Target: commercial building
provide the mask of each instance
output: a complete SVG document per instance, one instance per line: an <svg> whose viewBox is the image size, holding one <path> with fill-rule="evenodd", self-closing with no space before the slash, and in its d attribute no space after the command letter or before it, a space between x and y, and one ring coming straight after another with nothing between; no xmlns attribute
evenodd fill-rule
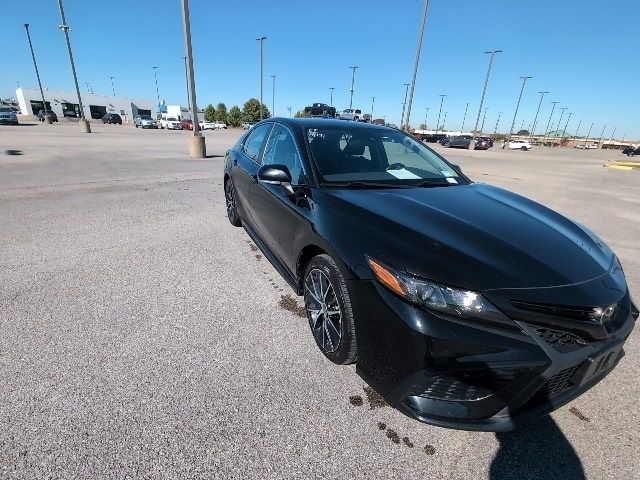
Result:
<svg viewBox="0 0 640 480"><path fill-rule="evenodd" d="M102 118L106 113L118 113L125 121L131 121L135 115L150 115L156 117L158 107L155 100L143 100L85 93L82 97L85 118L89 120ZM44 90L44 97L47 110L53 111L59 117L79 117L80 113L77 94L74 92L54 90ZM43 109L42 97L39 89L21 87L16 90L16 94L22 115L37 115L39 111Z"/></svg>

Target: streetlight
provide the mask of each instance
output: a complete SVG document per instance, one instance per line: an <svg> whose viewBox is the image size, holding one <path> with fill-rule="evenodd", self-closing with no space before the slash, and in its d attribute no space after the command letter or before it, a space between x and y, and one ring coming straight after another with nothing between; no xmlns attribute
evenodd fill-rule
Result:
<svg viewBox="0 0 640 480"><path fill-rule="evenodd" d="M480 130L481 134L483 131L486 117L486 113L488 109L488 107L485 107L484 109L484 113L482 122Z"/></svg>
<svg viewBox="0 0 640 480"><path fill-rule="evenodd" d="M24 26L27 35L30 48L37 78L41 95L42 101L42 107L44 112L47 112L46 104L41 83L41 81L32 44L29 29L29 24L25 23ZM47 113L44 117L49 125L52 123L50 116ZM28 112L22 112L26 114ZM19 88L19 82L18 85Z"/></svg>
<svg viewBox="0 0 640 480"><path fill-rule="evenodd" d="M611 143L613 139L613 137L615 134L615 132L617 128L617 127L618 126L614 127L613 131L609 140L609 143Z"/></svg>
<svg viewBox="0 0 640 480"><path fill-rule="evenodd" d="M430 107L425 107L425 117L424 121L425 129L427 128L427 116L430 109Z"/></svg>
<svg viewBox="0 0 640 480"><path fill-rule="evenodd" d="M90 83L86 82L85 83L85 84L87 88L87 93L93 94L92 87L91 89Z"/></svg>
<svg viewBox="0 0 640 480"><path fill-rule="evenodd" d="M592 130L592 128L594 124L594 122L591 123L586 139L584 140L587 142L588 142L590 134Z"/></svg>
<svg viewBox="0 0 640 480"><path fill-rule="evenodd" d="M155 83L156 90L157 96L157 108L159 112L160 106L160 101L157 76L157 71L158 67L157 66L153 66Z"/></svg>
<svg viewBox="0 0 640 480"><path fill-rule="evenodd" d="M436 126L436 132L438 131L439 127L440 118L443 104L444 97L448 96L445 94L440 94L441 100L440 106L437 123Z"/></svg>
<svg viewBox="0 0 640 480"><path fill-rule="evenodd" d="M425 0L424 2L422 18L419 37L417 46L416 57L414 67L413 75L411 85L411 91L409 99L409 103L407 112L406 125L408 126L410 122L409 122L416 81L417 73L419 62L424 31L425 26L427 18L429 0Z"/></svg>
<svg viewBox="0 0 640 480"><path fill-rule="evenodd" d="M275 75L271 75L272 81L272 113L271 111L272 117L275 117L275 83L276 75L274 74Z"/></svg>
<svg viewBox="0 0 640 480"><path fill-rule="evenodd" d="M567 122L565 123L565 127L564 127L561 139L561 142L563 138L564 139L566 133L566 129L568 125L570 119L573 114L573 112L570 112L568 115Z"/></svg>
<svg viewBox="0 0 640 480"><path fill-rule="evenodd" d="M335 87L331 87L329 88L330 92L330 105L332 108L333 104L333 92L335 89Z"/></svg>
<svg viewBox="0 0 640 480"><path fill-rule="evenodd" d="M264 119L263 118L263 42L267 39L266 35L255 39L260 42L260 120Z"/></svg>
<svg viewBox="0 0 640 480"><path fill-rule="evenodd" d="M289 106L287 108L289 115L290 118L291 116L291 114L292 108L293 107Z"/></svg>
<svg viewBox="0 0 640 480"><path fill-rule="evenodd" d="M479 123L480 116L482 109L487 86L495 54L503 52L501 50L496 50L492 51L487 51L483 53L487 54L491 54L490 59L483 88L482 94L477 117L474 129L474 133L477 132L477 128Z"/></svg>
<svg viewBox="0 0 640 480"><path fill-rule="evenodd" d="M464 126L466 118L469 102L466 102L466 104L463 119L461 128L461 132L465 131L464 130Z"/></svg>
<svg viewBox="0 0 640 480"><path fill-rule="evenodd" d="M598 143L601 144L602 138L607 125L605 124L602 130Z"/></svg>
<svg viewBox="0 0 640 480"><path fill-rule="evenodd" d="M494 135L496 135L500 119L503 112L502 111L498 113L498 115L494 130Z"/></svg>
<svg viewBox="0 0 640 480"><path fill-rule="evenodd" d="M582 120L580 120L576 131L575 137L578 138L578 134L581 124Z"/></svg>
<svg viewBox="0 0 640 480"><path fill-rule="evenodd" d="M112 91L114 97L116 96L115 93L115 91L113 79L116 77L113 76L111 76L109 77L111 81Z"/></svg>
<svg viewBox="0 0 640 480"><path fill-rule="evenodd" d="M182 0L183 21L188 71L188 87L190 95L191 113L193 129L193 135L189 137L189 153L192 158L206 158L206 150L205 137L201 136L199 122L197 114L197 103L192 51L190 27L189 0Z"/></svg>
<svg viewBox="0 0 640 480"><path fill-rule="evenodd" d="M352 66L348 68L351 68L352 70L352 78L350 94L350 101L349 108L352 109L352 103L354 90L355 70L360 67L356 66Z"/></svg>
<svg viewBox="0 0 640 480"><path fill-rule="evenodd" d="M71 66L73 76L77 94L80 113L80 122L79 122L82 132L87 133L91 133L89 122L85 118L83 106L74 63L69 36L69 28L66 22L62 1L63 0L58 0L59 9L61 14L62 24L58 27L64 32Z"/></svg>
<svg viewBox="0 0 640 480"><path fill-rule="evenodd" d="M546 139L547 135L549 132L549 127L551 124L552 117L556 106L559 102L555 101L553 102L549 102L553 105L552 110L549 117L548 123L545 129L545 131L543 137L543 142L544 144L544 139Z"/></svg>
<svg viewBox="0 0 640 480"><path fill-rule="evenodd" d="M406 87L405 90L405 95L402 112L400 126L401 131L403 129L404 121L404 117L407 99L408 91L408 89L410 85L409 83L405 83L404 86Z"/></svg>
<svg viewBox="0 0 640 480"><path fill-rule="evenodd" d="M569 108L568 107L565 107L561 108L561 115L559 119L558 123L556 127L555 135L557 138L559 129L564 113L564 111Z"/></svg>
<svg viewBox="0 0 640 480"><path fill-rule="evenodd" d="M375 98L377 97L373 96L371 97L372 99L371 116L371 121L373 121L373 116L374 108Z"/></svg>
<svg viewBox="0 0 640 480"><path fill-rule="evenodd" d="M446 119L448 112L445 112L444 115L443 123L442 128L442 130L445 130Z"/></svg>
<svg viewBox="0 0 640 480"><path fill-rule="evenodd" d="M537 122L538 115L540 110L542 101L545 94L550 93L547 91L540 91L539 94L541 94L540 100L532 126L530 134L530 138L531 137L535 135L535 130Z"/></svg>
<svg viewBox="0 0 640 480"><path fill-rule="evenodd" d="M529 79L534 77L531 76L523 76L525 77L520 77L523 81L520 93L516 107L514 114L514 116L511 127L509 133L509 138L510 140L512 134L516 119L521 99L526 82Z"/></svg>
<svg viewBox="0 0 640 480"><path fill-rule="evenodd" d="M191 109L190 101L189 82L188 69L187 62L187 58L188 57L184 56L185 73L185 77L187 89L187 94L188 106L189 112Z"/></svg>

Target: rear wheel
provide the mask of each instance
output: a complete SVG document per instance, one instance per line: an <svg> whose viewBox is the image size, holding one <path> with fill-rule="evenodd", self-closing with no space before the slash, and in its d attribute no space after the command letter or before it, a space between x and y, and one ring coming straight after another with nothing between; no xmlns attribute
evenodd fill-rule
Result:
<svg viewBox="0 0 640 480"><path fill-rule="evenodd" d="M237 212L237 208L235 198L235 194L232 180L229 178L225 185L225 196L227 212L228 218L230 223L234 226L238 227L242 226L242 221L239 216Z"/></svg>
<svg viewBox="0 0 640 480"><path fill-rule="evenodd" d="M344 278L333 259L329 255L323 254L315 257L310 261L305 271L304 282L304 297L305 307L311 331L318 347L329 360L337 364L349 364L355 362L357 357L357 349L354 318L348 292Z"/></svg>
<svg viewBox="0 0 640 480"><path fill-rule="evenodd" d="M527 147L523 146L521 148L522 151L527 151L528 150Z"/></svg>
<svg viewBox="0 0 640 480"><path fill-rule="evenodd" d="M450 142L446 142L442 145L445 147L451 147L451 143Z"/></svg>

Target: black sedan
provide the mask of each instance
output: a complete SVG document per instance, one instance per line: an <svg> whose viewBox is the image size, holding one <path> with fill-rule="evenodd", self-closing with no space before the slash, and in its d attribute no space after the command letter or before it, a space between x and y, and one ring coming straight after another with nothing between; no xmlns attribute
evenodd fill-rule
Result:
<svg viewBox="0 0 640 480"><path fill-rule="evenodd" d="M122 119L119 114L111 113L106 113L102 118L102 123L105 124L117 124L122 125Z"/></svg>
<svg viewBox="0 0 640 480"><path fill-rule="evenodd" d="M296 293L303 296L311 333L323 354L335 364L357 363L357 371L388 403L415 418L435 425L476 430L509 430L529 419L554 410L591 388L614 368L623 355L623 345L634 326L638 311L632 302L621 265L611 249L589 229L519 195L489 185L473 183L460 169L402 131L375 125L327 120L274 118L262 122L243 135L225 157L224 187L229 221L236 226L242 226Z"/></svg>

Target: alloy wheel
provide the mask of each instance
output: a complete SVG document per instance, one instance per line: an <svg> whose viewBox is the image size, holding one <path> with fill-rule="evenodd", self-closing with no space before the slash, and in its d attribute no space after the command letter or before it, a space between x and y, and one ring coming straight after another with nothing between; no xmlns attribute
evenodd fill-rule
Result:
<svg viewBox="0 0 640 480"><path fill-rule="evenodd" d="M328 353L334 353L339 347L342 335L342 315L335 290L328 277L324 272L318 269L314 269L310 271L305 280L305 305L311 329L316 340L319 346Z"/></svg>

